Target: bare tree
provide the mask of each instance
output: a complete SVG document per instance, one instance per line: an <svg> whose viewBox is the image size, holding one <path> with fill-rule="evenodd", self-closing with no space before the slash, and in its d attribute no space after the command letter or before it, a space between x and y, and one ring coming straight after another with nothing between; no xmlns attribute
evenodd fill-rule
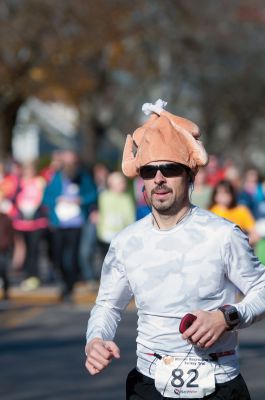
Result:
<svg viewBox="0 0 265 400"><path fill-rule="evenodd" d="M149 1L109 0L88 1L76 0L45 0L2 0L0 7L0 123L1 150L5 152L10 150L11 130L18 106L31 94L49 100L60 100L76 104L79 108L82 116L81 132L85 139L83 150L88 160L93 161L102 132L113 140L117 146L122 146L124 134L130 132L140 122L140 103L162 97L169 101L172 109L198 122L206 133L205 139L210 150L228 155L236 149L240 155L244 153L244 148L249 145L249 132L254 130L254 121L264 114L263 96L265 81L264 29L265 7L263 0L244 1L180 0Z"/></svg>

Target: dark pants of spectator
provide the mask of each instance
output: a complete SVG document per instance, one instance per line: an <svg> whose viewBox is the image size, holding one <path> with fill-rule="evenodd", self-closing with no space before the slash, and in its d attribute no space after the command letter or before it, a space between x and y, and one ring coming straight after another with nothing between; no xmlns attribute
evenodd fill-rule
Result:
<svg viewBox="0 0 265 400"><path fill-rule="evenodd" d="M100 240L98 240L98 246L100 255L101 263L102 264L107 253L109 249L110 243L104 242Z"/></svg>
<svg viewBox="0 0 265 400"><path fill-rule="evenodd" d="M26 273L27 277L39 277L39 245L43 232L42 228L38 230L30 231L25 231L21 232L22 235L25 242L26 252L25 257L24 264L23 268Z"/></svg>
<svg viewBox="0 0 265 400"><path fill-rule="evenodd" d="M9 281L8 278L8 268L10 263L11 257L10 251L8 250L3 250L1 251L0 252L0 278L3 280L3 284L4 298L7 298L8 296Z"/></svg>
<svg viewBox="0 0 265 400"><path fill-rule="evenodd" d="M59 228L52 231L52 235L53 253L53 257L55 268L59 270L62 276L64 284L63 295L71 294L74 285L77 280L79 269L78 264L79 248L81 232L81 228Z"/></svg>
<svg viewBox="0 0 265 400"><path fill-rule="evenodd" d="M155 387L154 380L150 378L143 375L134 368L128 375L126 385L126 400L160 400L165 398L157 391ZM203 398L213 400L250 400L250 396L246 385L244 380L240 374L236 378L225 383L221 384L216 384L216 388L215 392ZM189 400L200 400L195 398ZM169 400L171 398L166 398ZM180 400L183 398L179 398Z"/></svg>
<svg viewBox="0 0 265 400"><path fill-rule="evenodd" d="M82 231L80 244L79 255L79 261L83 279L87 281L95 279L94 262L95 251L97 240L96 232L96 228L95 224L88 222L83 226Z"/></svg>

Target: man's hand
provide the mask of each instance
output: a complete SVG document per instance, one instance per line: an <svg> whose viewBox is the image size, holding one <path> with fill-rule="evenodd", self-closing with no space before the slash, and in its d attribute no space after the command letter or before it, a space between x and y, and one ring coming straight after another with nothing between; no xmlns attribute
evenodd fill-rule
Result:
<svg viewBox="0 0 265 400"><path fill-rule="evenodd" d="M89 221L93 224L97 224L99 221L99 212L97 210L93 210L90 214L89 217Z"/></svg>
<svg viewBox="0 0 265 400"><path fill-rule="evenodd" d="M212 346L227 329L228 327L223 314L220 310L214 311L205 311L199 310L195 312L192 312L197 318L187 330L183 333L182 338L185 340L190 340L194 344L202 348L208 348Z"/></svg>
<svg viewBox="0 0 265 400"><path fill-rule="evenodd" d="M85 348L85 352L87 357L86 362L86 367L90 374L94 375L100 372L108 366L113 358L120 359L120 350L114 342L110 341L105 341L99 338L95 338L88 343Z"/></svg>

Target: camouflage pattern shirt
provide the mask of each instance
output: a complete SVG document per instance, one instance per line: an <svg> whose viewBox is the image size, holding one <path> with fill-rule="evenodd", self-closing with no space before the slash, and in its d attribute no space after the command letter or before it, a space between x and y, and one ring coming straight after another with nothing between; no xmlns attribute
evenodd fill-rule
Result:
<svg viewBox="0 0 265 400"><path fill-rule="evenodd" d="M92 310L87 329L87 342L96 336L108 341L114 338L121 315L133 296L138 310L137 347L137 369L142 373L153 378L155 370L155 359L151 369L150 365L153 360L147 353L174 355L181 353L198 354L205 358L208 353L229 351L237 348L237 331L226 331L213 347L207 350L199 349L183 340L179 332L180 319L187 313L200 309L205 310L215 310L226 303L236 305L241 319L240 329L246 327L265 315L265 269L260 263L249 245L247 236L234 224L207 211L193 206L190 213L174 227L168 230L159 230L153 226L151 214L126 228L113 239L102 268L101 282L96 304ZM215 376L218 383L225 382L237 376L240 371L236 354L218 359L215 370ZM244 294L243 300L236 304L236 296L240 290Z"/></svg>

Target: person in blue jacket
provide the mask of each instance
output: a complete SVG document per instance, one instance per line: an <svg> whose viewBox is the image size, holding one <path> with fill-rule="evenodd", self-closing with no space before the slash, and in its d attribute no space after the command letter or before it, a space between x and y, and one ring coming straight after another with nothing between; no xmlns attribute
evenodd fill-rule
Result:
<svg viewBox="0 0 265 400"><path fill-rule="evenodd" d="M57 171L50 182L47 186L44 195L43 202L47 209L51 232L53 260L55 268L60 271L63 283L62 297L69 296L72 292L75 283L78 277L79 268L78 264L80 240L83 226L87 220L90 212L96 205L97 197L96 187L92 178L89 173L83 170L80 165L77 154L72 151L68 150L63 153L61 170Z"/></svg>

